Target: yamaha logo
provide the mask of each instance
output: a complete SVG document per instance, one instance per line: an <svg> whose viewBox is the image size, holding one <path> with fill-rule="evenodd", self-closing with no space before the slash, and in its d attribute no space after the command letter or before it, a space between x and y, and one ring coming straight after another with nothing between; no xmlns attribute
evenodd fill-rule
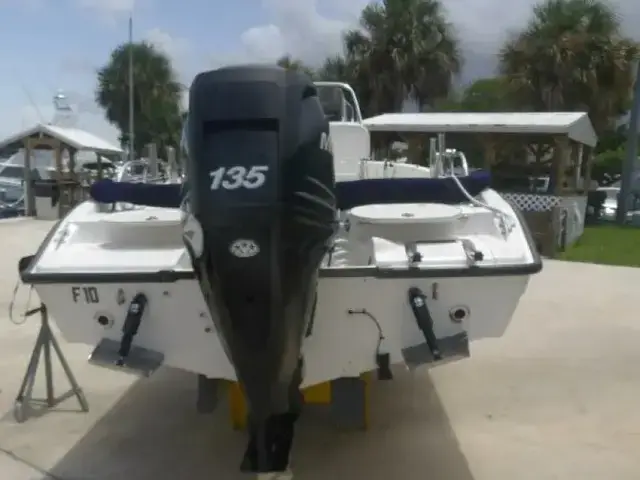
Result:
<svg viewBox="0 0 640 480"><path fill-rule="evenodd" d="M235 256L239 258L248 258L252 257L256 255L260 252L260 248L255 241L247 239L238 239L230 244L229 249L230 253Z"/></svg>

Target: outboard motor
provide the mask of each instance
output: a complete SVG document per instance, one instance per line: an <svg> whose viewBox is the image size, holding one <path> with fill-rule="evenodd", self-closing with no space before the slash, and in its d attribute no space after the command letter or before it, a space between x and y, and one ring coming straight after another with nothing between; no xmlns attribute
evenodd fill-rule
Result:
<svg viewBox="0 0 640 480"><path fill-rule="evenodd" d="M302 372L301 346L313 312L319 267L336 227L335 179L328 125L311 79L302 74L271 66L237 66L197 74L190 89L189 113L183 134L186 188L184 207L187 220L198 225L197 241L190 231L185 239L204 297L247 400L249 413L250 439L242 467L248 472L274 472L287 470L295 422L300 412Z"/></svg>

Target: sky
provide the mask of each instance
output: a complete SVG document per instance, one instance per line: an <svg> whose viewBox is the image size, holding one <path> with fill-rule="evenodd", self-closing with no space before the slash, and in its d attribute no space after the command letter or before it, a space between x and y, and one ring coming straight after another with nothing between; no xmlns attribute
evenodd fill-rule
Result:
<svg viewBox="0 0 640 480"><path fill-rule="evenodd" d="M341 32L357 24L358 15L367 0L17 0L0 0L0 72L2 80L0 91L0 138L27 129L39 121L49 122L53 114L53 96L62 89L78 114L77 126L111 141L116 141L119 132L104 120L102 112L93 100L96 80L95 71L106 62L112 49L127 40L129 15L133 11L135 40L147 40L168 54L182 82L188 85L197 72L235 63L273 60L286 53L314 65L341 49ZM463 81L493 74L496 52L509 33L519 29L526 23L535 0L445 0L444 4L463 46L465 61ZM627 34L640 40L640 0L614 0Z"/></svg>

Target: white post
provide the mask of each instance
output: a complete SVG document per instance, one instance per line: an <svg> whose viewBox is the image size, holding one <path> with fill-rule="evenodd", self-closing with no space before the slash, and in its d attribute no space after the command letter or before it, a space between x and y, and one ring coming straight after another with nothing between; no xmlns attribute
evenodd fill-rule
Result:
<svg viewBox="0 0 640 480"><path fill-rule="evenodd" d="M444 176L444 169L446 152L445 137L445 133L438 133L438 163L437 161L438 168L438 172L437 176Z"/></svg>
<svg viewBox="0 0 640 480"><path fill-rule="evenodd" d="M150 143L148 146L148 177L150 177L151 181L156 181L158 177L158 166L157 147L155 143Z"/></svg>
<svg viewBox="0 0 640 480"><path fill-rule="evenodd" d="M178 167L176 159L176 152L175 148L169 146L165 148L166 152L167 159L167 175L169 180L173 181L178 179Z"/></svg>

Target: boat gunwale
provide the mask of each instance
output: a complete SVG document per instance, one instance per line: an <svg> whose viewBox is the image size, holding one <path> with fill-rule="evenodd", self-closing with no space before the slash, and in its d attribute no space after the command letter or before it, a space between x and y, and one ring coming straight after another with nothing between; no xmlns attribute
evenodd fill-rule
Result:
<svg viewBox="0 0 640 480"><path fill-rule="evenodd" d="M433 268L405 267L401 268L370 266L342 267L320 267L319 278L349 278L360 277L381 279L420 278L448 278L512 276L526 276L538 273L543 269L542 261L531 232L521 211L509 199L504 199L511 207L518 220L533 259L530 263L486 266L472 265L467 267ZM162 283L172 283L182 280L197 279L194 270L163 270L151 272L33 272L35 266L65 219L83 203L80 203L72 209L51 229L34 255L23 257L18 264L27 266L21 270L18 266L20 278L24 283L33 285L47 284Z"/></svg>

